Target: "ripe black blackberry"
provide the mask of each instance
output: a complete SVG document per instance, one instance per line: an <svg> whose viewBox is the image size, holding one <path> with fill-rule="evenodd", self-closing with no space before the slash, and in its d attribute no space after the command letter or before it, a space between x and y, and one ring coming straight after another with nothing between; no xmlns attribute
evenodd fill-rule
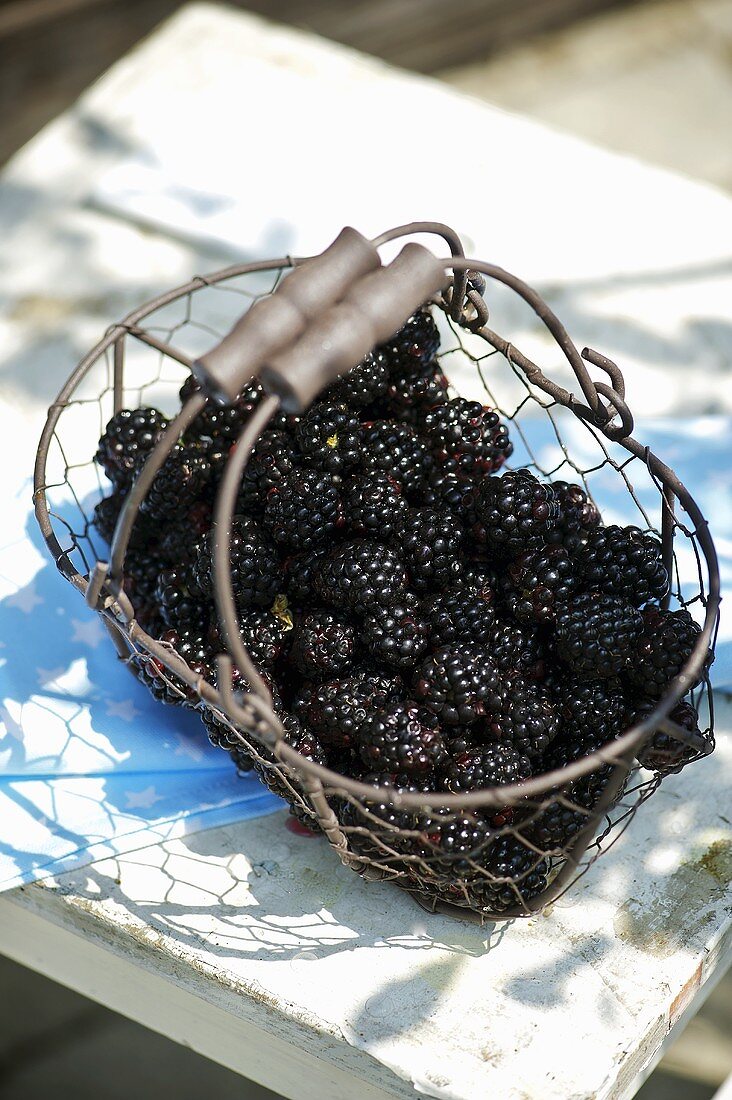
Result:
<svg viewBox="0 0 732 1100"><path fill-rule="evenodd" d="M120 487L129 486L142 461L151 451L167 426L168 421L159 410L151 407L142 407L134 410L122 409L110 419L99 441L95 459L113 483Z"/></svg>
<svg viewBox="0 0 732 1100"><path fill-rule="evenodd" d="M292 635L293 625L292 617L285 607L278 607L278 611L266 610L248 610L239 616L239 630L242 642L258 668L272 668L276 661L287 652ZM275 601L276 608L279 601Z"/></svg>
<svg viewBox="0 0 732 1100"><path fill-rule="evenodd" d="M117 521L126 495L116 490L111 494L100 499L94 508L91 522L105 543L111 545Z"/></svg>
<svg viewBox="0 0 732 1100"><path fill-rule="evenodd" d="M565 725L560 736L555 739L543 757L541 771L549 771L558 769L595 752L605 744L603 731L589 735ZM600 764L587 774L565 786L561 791L566 799L583 809L593 809L603 794L614 773L614 766L610 764ZM622 787L615 800L622 796Z"/></svg>
<svg viewBox="0 0 732 1100"><path fill-rule="evenodd" d="M282 776L283 771L287 774L287 768L275 760L274 756L263 746L258 752L262 759L255 761L254 767L258 775L271 792L284 800L289 806L291 814L313 831L320 831L314 812L309 808L303 806L304 799L297 795L302 783L296 776L287 781ZM282 720L285 727L285 738L288 744L309 761L327 767L328 757L325 748L313 732L303 727L293 715L283 716Z"/></svg>
<svg viewBox="0 0 732 1100"><path fill-rule="evenodd" d="M312 406L301 419L295 431L295 438L302 454L312 465L331 474L341 474L357 465L360 455L360 424L356 415L344 404L337 404L321 401Z"/></svg>
<svg viewBox="0 0 732 1100"><path fill-rule="evenodd" d="M128 550L125 558L124 571L124 585L125 591L132 601L138 618L141 607L154 603L156 590L161 569L161 560L156 548L149 550Z"/></svg>
<svg viewBox="0 0 732 1100"><path fill-rule="evenodd" d="M175 629L167 629L159 633L159 640L175 651L195 674L206 680L212 680L214 675L214 653L207 634L202 632L195 626ZM169 670L157 658L149 658L143 679L157 698L167 703L195 708L200 700L196 690Z"/></svg>
<svg viewBox="0 0 732 1100"><path fill-rule="evenodd" d="M538 550L526 552L508 566L505 577L504 597L509 610L518 622L527 625L543 625L553 622L558 607L569 599L576 587L573 563L563 546L551 545Z"/></svg>
<svg viewBox="0 0 732 1100"><path fill-rule="evenodd" d="M497 674L482 646L462 645L457 647L445 646L438 649L423 660L414 672L413 685L416 698L437 716L444 726L468 726L484 714L487 695L496 684Z"/></svg>
<svg viewBox="0 0 732 1100"><path fill-rule="evenodd" d="M423 307L415 312L395 334L380 349L386 354L391 378L396 379L422 373L432 361L440 346L440 335L434 320L428 309Z"/></svg>
<svg viewBox="0 0 732 1100"><path fill-rule="evenodd" d="M496 602L496 595L498 584L499 573L485 562L472 560L468 558L463 561L460 575L455 585L455 589L480 595L483 599L492 604Z"/></svg>
<svg viewBox="0 0 732 1100"><path fill-rule="evenodd" d="M368 672L361 670L345 677L323 683L309 684L302 688L294 703L294 710L306 726L313 730L327 747L346 749L354 746L368 718L377 711L385 710L387 705L403 697L404 687L399 676Z"/></svg>
<svg viewBox="0 0 732 1100"><path fill-rule="evenodd" d="M575 554L576 574L586 588L626 599L635 606L640 606L650 600L661 600L669 589L669 577L662 560L661 544L659 540L635 527L610 526L591 529Z"/></svg>
<svg viewBox="0 0 732 1100"><path fill-rule="evenodd" d="M672 735L658 729L642 746L637 753L637 760L643 767L655 771L660 777L678 773L688 764L702 758L705 754L694 747L676 739ZM682 701L675 706L669 715L670 719L684 730L697 735L706 743L711 752L714 748L714 739L710 730L701 731L699 724L699 716L695 707L687 701ZM637 710L633 718L634 723L638 721L653 709L653 702Z"/></svg>
<svg viewBox="0 0 732 1100"><path fill-rule="evenodd" d="M476 482L467 474L448 466L437 466L429 472L426 484L420 496L420 502L426 506L439 509L446 508L467 521L473 508L476 491Z"/></svg>
<svg viewBox="0 0 732 1100"><path fill-rule="evenodd" d="M571 555L581 546L590 530L601 523L599 511L585 490L579 485L562 481L552 481L552 486L559 509L559 515L556 525L549 535L549 543L563 545Z"/></svg>
<svg viewBox="0 0 732 1100"><path fill-rule="evenodd" d="M483 865L490 878L480 881L486 907L496 912L504 912L515 907L520 911L525 909L526 904L546 889L549 864L516 836L507 835L497 839L487 851ZM475 882L472 886L475 891Z"/></svg>
<svg viewBox="0 0 732 1100"><path fill-rule="evenodd" d="M237 605L242 611L253 607L271 607L282 586L282 578L278 556L255 521L248 516L235 516L232 524L229 554L232 584ZM194 567L194 575L201 591L212 596L214 588L213 563L213 531L203 544Z"/></svg>
<svg viewBox="0 0 732 1100"><path fill-rule="evenodd" d="M313 610L305 614L296 621L291 640L290 659L295 668L308 679L324 679L342 673L352 665L356 646L356 631L354 626L342 613L329 610Z"/></svg>
<svg viewBox="0 0 732 1100"><path fill-rule="evenodd" d="M495 410L478 402L457 397L432 409L424 418L423 433L438 463L453 462L459 469L472 474L492 473L500 468L513 451L508 435L508 431Z"/></svg>
<svg viewBox="0 0 732 1100"><path fill-rule="evenodd" d="M433 361L423 373L390 381L384 395L378 403L378 413L385 418L422 426L429 410L439 405L443 405L449 400L448 391L449 382L438 363Z"/></svg>
<svg viewBox="0 0 732 1100"><path fill-rule="evenodd" d="M263 507L269 490L278 488L294 469L297 462L297 453L293 441L284 431L268 430L261 434L244 471L237 499L237 511L247 512Z"/></svg>
<svg viewBox="0 0 732 1100"><path fill-rule="evenodd" d="M440 814L418 812L414 826L422 835L414 846L432 873L438 876L468 876L479 870L482 859L492 839L492 832L488 823L478 812L457 813Z"/></svg>
<svg viewBox="0 0 732 1100"><path fill-rule="evenodd" d="M202 410L189 426L184 435L184 443L195 442L204 439L217 441L217 445L228 450L236 441L247 422L262 400L263 392L261 385L256 382L251 382L244 389L233 404L222 405L209 400ZM188 383L184 383L184 387L180 391L182 397L183 391ZM190 392L196 392L192 386ZM270 422L270 427L276 426Z"/></svg>
<svg viewBox="0 0 732 1100"><path fill-rule="evenodd" d="M525 552L539 549L546 543L558 517L558 509L552 487L541 482L527 469L506 472L502 477L486 477L480 484L475 506L477 517L484 530L485 543L493 552L506 557L514 557Z"/></svg>
<svg viewBox="0 0 732 1100"><path fill-rule="evenodd" d="M571 674L558 679L553 692L562 721L578 733L589 738L599 737L604 742L619 736L627 726L628 714L628 704L621 682L615 679L599 680L586 680Z"/></svg>
<svg viewBox="0 0 732 1100"><path fill-rule="evenodd" d="M362 362L340 377L323 395L323 399L329 402L343 404L354 409L359 409L381 398L386 392L389 375L389 361L385 352L377 348L366 356Z"/></svg>
<svg viewBox="0 0 732 1100"><path fill-rule="evenodd" d="M512 622L496 617L494 623L488 627L483 644L488 657L494 666L502 673L517 673L529 679L540 681L544 679L546 671L546 653L542 637L536 630L526 626L520 626Z"/></svg>
<svg viewBox="0 0 732 1100"><path fill-rule="evenodd" d="M173 522L163 524L158 545L160 554L164 562L171 565L192 564L196 561L199 551L211 529L211 507L209 501L201 500L192 506L189 511ZM152 520L147 518L148 525L152 526Z"/></svg>
<svg viewBox="0 0 732 1100"><path fill-rule="evenodd" d="M329 474L313 469L295 470L270 491L266 500L263 517L263 525L277 544L298 551L310 550L326 540L333 531L343 523L340 495Z"/></svg>
<svg viewBox="0 0 732 1100"><path fill-rule="evenodd" d="M643 628L637 642L633 658L627 669L628 680L637 691L654 698L659 698L671 680L679 673L690 656L701 632L700 628L686 610L666 611L650 606L643 613ZM687 684L687 690L691 690L701 679L697 678L695 682Z"/></svg>
<svg viewBox="0 0 732 1100"><path fill-rule="evenodd" d="M210 619L211 605L191 583L191 571L183 567L171 567L160 571L154 595L164 622L173 629L193 629L202 634L207 631Z"/></svg>
<svg viewBox="0 0 732 1100"><path fill-rule="evenodd" d="M375 660L391 667L402 668L412 667L428 648L429 634L427 624L419 608L419 601L416 596L406 593L389 606L372 608L363 619L361 638L367 650Z"/></svg>
<svg viewBox="0 0 732 1100"><path fill-rule="evenodd" d="M313 582L315 590L326 603L363 613L364 609L381 606L388 607L405 592L407 585L407 574L404 562L398 554L390 548L365 539L356 539L342 544L329 553L316 567Z"/></svg>
<svg viewBox="0 0 732 1100"><path fill-rule="evenodd" d="M319 546L312 550L288 556L282 563L285 589L289 604L297 608L304 607L307 603L318 602L313 585L315 573L318 565L329 552L329 548L325 546Z"/></svg>
<svg viewBox="0 0 732 1100"><path fill-rule="evenodd" d="M443 768L441 774L442 786L446 791L458 793L496 786L515 784L532 775L531 762L509 744L494 744L486 746L480 746L452 758Z"/></svg>
<svg viewBox="0 0 732 1100"><path fill-rule="evenodd" d="M496 620L493 591L488 587L484 587L480 592L459 588L452 589L427 598L423 604L423 612L426 618L432 643L437 647L465 642L484 643Z"/></svg>
<svg viewBox="0 0 732 1100"><path fill-rule="evenodd" d="M409 834L415 828L416 814L414 810L396 807L392 801L395 793L408 792L417 792L423 785L418 777L411 781L405 776L396 782L392 774L370 773L363 777L362 781L374 787L374 797L363 800L363 811L360 805L344 799L337 804L336 809L339 821L348 838L349 848L358 854L387 866L392 870L407 871L408 865L398 854L410 851L415 841Z"/></svg>
<svg viewBox="0 0 732 1100"><path fill-rule="evenodd" d="M400 483L385 472L378 472L369 476L359 475L351 476L345 481L342 491L343 508L346 525L356 534L378 538L385 541L394 535L397 523L407 513L408 505L403 495Z"/></svg>
<svg viewBox="0 0 732 1100"><path fill-rule="evenodd" d="M560 720L557 710L547 693L534 683L515 677L501 683L499 692L494 694L488 704L489 710L480 723L479 733L486 741L511 745L521 755L533 761L541 757L559 732Z"/></svg>
<svg viewBox="0 0 732 1100"><path fill-rule="evenodd" d="M617 677L629 664L642 627L642 614L624 599L595 592L590 592L576 596L557 611L554 639L556 653L571 669L577 677L590 679L604 679Z"/></svg>
<svg viewBox="0 0 732 1100"><path fill-rule="evenodd" d="M528 840L545 852L551 852L565 847L587 823L588 817L579 811L568 807L555 800L522 829Z"/></svg>
<svg viewBox="0 0 732 1100"><path fill-rule="evenodd" d="M210 477L210 467L206 458L192 449L177 443L155 476L149 490L140 505L140 514L149 516L157 522L173 524L186 517L198 502Z"/></svg>
<svg viewBox="0 0 732 1100"><path fill-rule="evenodd" d="M455 582L459 576L461 568L459 553L464 533L463 527L457 517L449 511L423 508L413 508L397 524L395 538L409 571L413 587L419 592L431 589L442 589Z"/></svg>
<svg viewBox="0 0 732 1100"><path fill-rule="evenodd" d="M430 468L433 464L425 443L410 425L388 420L364 423L362 430L361 470L367 474L384 472L398 481L408 496L414 496L424 488Z"/></svg>
<svg viewBox="0 0 732 1100"><path fill-rule="evenodd" d="M441 763L445 755L445 749L439 725L434 715L412 700L390 704L386 709L371 714L361 728L358 737L358 749L364 763L374 770L412 777L426 775Z"/></svg>

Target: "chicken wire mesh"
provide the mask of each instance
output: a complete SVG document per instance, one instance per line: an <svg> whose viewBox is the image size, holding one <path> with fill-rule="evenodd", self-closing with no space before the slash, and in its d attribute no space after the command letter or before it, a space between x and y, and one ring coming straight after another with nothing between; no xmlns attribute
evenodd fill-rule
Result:
<svg viewBox="0 0 732 1100"><path fill-rule="evenodd" d="M508 293L517 292L547 324L542 302L513 278L472 260L468 285L458 279L431 302L443 338L437 358L450 382L450 391L493 406L507 423L515 449L506 468L527 467L541 479L579 483L591 498L603 500L603 521L633 524L661 537L673 584L666 605L688 609L704 629L686 666L655 705L629 719L625 733L595 751L514 784L456 793L375 787L339 772L337 759L299 752L288 743L287 722L272 710L267 690L253 690L225 655L216 674L166 641L148 608L136 605L134 585L124 581L113 592L104 587L110 553L94 526L94 507L109 489L93 457L97 441L116 410L150 404L172 418L182 409L179 392L195 361L253 305L270 297L295 263L289 258L231 267L163 295L116 325L79 365L51 408L37 458L35 485L36 514L58 569L101 613L120 658L165 702L200 709L237 765L255 769L301 821L326 834L343 861L368 879L388 880L411 892L424 907L472 919L504 918L534 914L573 885L624 832L640 806L679 763L678 738L685 744L685 763L713 749L713 709L706 653L717 627L718 576L714 549L700 511L674 474L633 438L622 376L612 362L592 351L584 356L610 380L583 386L578 398L567 387L574 376L560 329L543 346L552 363L550 380L517 348L518 339L535 331L508 306ZM509 342L490 327L477 267L491 276L491 314L508 311L517 335ZM670 711L693 683L692 702L704 719L702 732L667 721ZM645 750L656 736L656 748L649 771L639 765ZM665 730L668 760L656 734Z"/></svg>

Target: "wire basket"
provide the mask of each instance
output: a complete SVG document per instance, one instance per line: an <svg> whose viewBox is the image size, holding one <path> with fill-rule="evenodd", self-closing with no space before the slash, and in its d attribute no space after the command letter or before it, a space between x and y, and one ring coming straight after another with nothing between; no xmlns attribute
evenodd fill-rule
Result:
<svg viewBox="0 0 732 1100"><path fill-rule="evenodd" d="M235 265L161 295L113 326L77 367L49 410L36 461L34 497L38 522L57 567L102 618L120 657L168 700L208 711L233 757L251 761L271 788L287 799L297 816L325 835L342 861L368 880L388 880L407 890L425 907L475 921L535 915L569 888L618 838L670 769L643 770L637 760L659 731L685 747L684 763L713 750L713 708L708 672L718 619L719 573L714 547L699 507L671 469L634 437L622 373L611 360L587 348L580 354L543 299L520 279L491 264L465 259L459 240L447 226L414 222L368 243L348 230L344 245L305 262L286 258ZM238 635L228 556L236 490L252 448L279 406L295 414L309 404L321 389L392 332L424 301L431 302L443 335L438 359L456 392L491 404L508 424L514 446L511 467L529 467L539 478L579 482L589 494L622 501L624 520L630 499L640 529L659 535L673 588L664 606L689 608L702 628L690 658L659 699L625 733L585 757L518 783L457 794L376 788L299 754L290 744L269 692ZM192 371L218 400L231 400L249 377L259 375L269 396L263 398L229 456L216 500L215 594L223 640L216 676L208 678L164 641L147 633L125 581L125 555L139 519L139 506L171 447L208 400L199 389L180 408L178 389ZM151 404L173 417L124 502L109 553L91 524L92 510L105 488L93 457L97 440L115 411ZM484 296L485 279L490 280L491 313L506 313L516 331L556 362L550 379L517 345L494 331ZM409 243L393 264L382 267L377 250L400 236L435 233L450 247L450 257L439 261L423 246ZM702 734L679 725L668 716L688 690L707 725ZM543 321L543 341L515 308L515 295ZM606 379L593 382L588 365Z"/></svg>

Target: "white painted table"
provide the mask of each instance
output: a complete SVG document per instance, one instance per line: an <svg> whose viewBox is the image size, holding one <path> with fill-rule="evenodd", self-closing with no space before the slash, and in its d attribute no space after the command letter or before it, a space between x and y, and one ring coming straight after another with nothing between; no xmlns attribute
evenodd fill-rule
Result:
<svg viewBox="0 0 732 1100"><path fill-rule="evenodd" d="M0 900L0 951L293 1098L340 1100L428 1095L467 1100L493 1095L504 1100L630 1097L667 1037L722 973L730 958L730 797L732 712L721 707L716 756L664 784L621 840L566 901L541 918L483 929L424 914L392 888L364 885L319 842L290 834L281 815L176 840L5 895ZM179 168L195 180L199 155L225 133L241 139L241 187L247 181L247 112L264 111L273 134L299 129L329 87L345 105L374 103L378 118L363 113L366 151L374 158L369 128L385 122L388 156L377 169L341 134L351 178L347 217L339 180L333 217L374 231L404 216L445 218L468 230L478 251L539 282L577 337L629 363L630 400L639 413L716 409L732 405L730 332L732 205L724 195L589 147L320 42L218 9L195 6L136 51L16 158L1 179L0 460L8 444L7 425L30 424L25 454L13 431L14 461L27 459L46 404L74 362L108 324L150 294L221 263L221 253L108 217L85 202L102 173L145 148L166 152L165 134L178 116ZM449 123L459 131L436 172L413 134L428 116L443 135ZM304 228L325 245L332 228L321 203ZM523 345L541 355L541 337L528 319L514 317ZM286 146L267 148L272 179L289 170ZM289 230L273 233L273 210L261 209L275 252L290 244ZM458 207L448 188L458 162L467 176ZM220 191L237 194L231 158L221 165ZM288 93L257 103L257 87L280 88ZM540 182L550 217L530 203ZM317 157L299 164L301 177L317 172ZM252 229L235 216L243 247ZM401 147L406 161L395 174L393 158ZM490 199L465 207L467 192Z"/></svg>

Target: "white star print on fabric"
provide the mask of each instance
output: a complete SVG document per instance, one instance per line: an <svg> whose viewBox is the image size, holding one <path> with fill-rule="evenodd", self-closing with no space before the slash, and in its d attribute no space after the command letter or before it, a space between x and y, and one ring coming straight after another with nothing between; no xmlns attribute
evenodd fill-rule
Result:
<svg viewBox="0 0 732 1100"><path fill-rule="evenodd" d="M107 715L111 717L117 717L127 722L131 722L142 713L135 705L132 699L119 700L111 699L107 699L105 703Z"/></svg>
<svg viewBox="0 0 732 1100"><path fill-rule="evenodd" d="M154 786L151 785L143 790L137 792L131 791L125 791L126 805L126 809L149 809L156 803L163 800L162 796L158 795Z"/></svg>
<svg viewBox="0 0 732 1100"><path fill-rule="evenodd" d="M92 618L82 621L72 618L71 623L73 628L73 632L71 636L71 642L78 642L89 646L96 649L99 644L103 641L104 635L104 631L101 623L98 618Z"/></svg>
<svg viewBox="0 0 732 1100"><path fill-rule="evenodd" d="M43 598L39 596L36 590L35 582L31 582L23 588L19 589L16 593L6 598L4 606L16 608L26 614L30 614L35 607L44 603Z"/></svg>

